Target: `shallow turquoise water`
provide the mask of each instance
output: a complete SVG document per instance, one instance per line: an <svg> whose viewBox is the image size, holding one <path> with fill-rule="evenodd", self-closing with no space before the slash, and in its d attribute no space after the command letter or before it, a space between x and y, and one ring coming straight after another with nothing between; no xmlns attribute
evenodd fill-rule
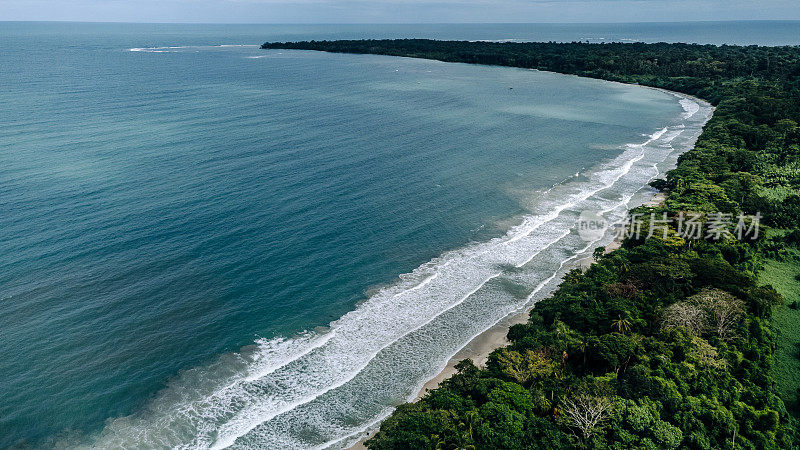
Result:
<svg viewBox="0 0 800 450"><path fill-rule="evenodd" d="M300 36L307 28L269 33L257 28L126 25L0 24L4 50L0 56L0 345L0 447L26 442L35 446L97 442L97 446L338 446L387 413L468 339L537 296L584 245L568 232L569 215L588 205L616 213L690 141L703 119L666 92L532 71L384 57L258 50L260 41Z"/></svg>

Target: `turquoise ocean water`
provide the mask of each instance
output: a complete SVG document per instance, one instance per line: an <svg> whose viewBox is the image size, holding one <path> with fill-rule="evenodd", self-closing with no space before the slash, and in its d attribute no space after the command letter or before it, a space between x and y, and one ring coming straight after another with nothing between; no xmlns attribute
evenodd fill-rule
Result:
<svg viewBox="0 0 800 450"><path fill-rule="evenodd" d="M349 444L410 396L473 336L545 295L570 265L604 242L583 242L572 229L578 213L589 208L616 218L651 191L642 187L692 144L711 109L701 102L650 89L532 71L386 57L258 50L261 41L364 37L432 37L454 39L583 40L684 40L764 43L799 36L797 23L751 25L503 26L246 26L0 23L0 413L0 446L183 447L337 448Z"/></svg>

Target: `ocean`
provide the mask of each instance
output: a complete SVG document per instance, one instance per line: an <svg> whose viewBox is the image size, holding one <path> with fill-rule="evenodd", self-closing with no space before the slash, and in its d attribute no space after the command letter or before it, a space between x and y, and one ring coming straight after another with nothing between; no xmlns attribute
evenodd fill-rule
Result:
<svg viewBox="0 0 800 450"><path fill-rule="evenodd" d="M652 89L527 70L376 56L259 50L263 41L379 37L424 37L479 40L625 40L776 44L800 42L799 23L572 25L169 25L0 22L0 363L0 446L131 448L342 448L356 441L400 403L407 400L467 342L508 315L524 310L551 291L568 268L611 239L611 233L585 242L574 229L581 211L597 211L614 221L654 192L646 184L673 166L677 155L691 147L712 110L704 102Z"/></svg>

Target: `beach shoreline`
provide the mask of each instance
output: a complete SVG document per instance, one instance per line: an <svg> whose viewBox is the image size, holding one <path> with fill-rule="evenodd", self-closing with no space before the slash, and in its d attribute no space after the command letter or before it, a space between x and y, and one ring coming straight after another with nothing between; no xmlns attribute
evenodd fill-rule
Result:
<svg viewBox="0 0 800 450"><path fill-rule="evenodd" d="M533 303L523 311L511 314L476 336L450 358L442 370L423 384L410 402L416 402L423 398L429 391L434 390L444 381L457 373L456 365L466 359L470 359L477 367L484 367L493 351L511 344L507 337L510 328L515 325L527 323L531 312L537 304ZM641 206L654 207L661 205L666 200L667 192L659 191L654 193L648 201L644 202ZM620 235L616 235L612 242L604 246L604 253L608 254L620 248L624 240ZM377 428L348 448L352 450L367 450L364 442L373 437L379 428ZM586 257L574 262L572 268L588 269L594 262L591 257ZM549 292L545 297L546 298L553 292Z"/></svg>
<svg viewBox="0 0 800 450"><path fill-rule="evenodd" d="M436 389L444 380L456 373L455 366L464 359L471 359L477 366L481 367L485 365L490 354L495 350L510 344L507 338L508 331L514 325L526 323L536 304L534 303L523 311L512 315L505 318L474 338L450 359L444 369L431 379L426 382L412 401L420 400L430 390ZM642 206L654 207L663 203L666 198L666 192L657 192ZM621 247L623 240L620 236L616 236L614 240L605 246L605 254L611 253ZM572 268L580 267L583 271L593 264L593 259L589 257L576 261Z"/></svg>
<svg viewBox="0 0 800 450"><path fill-rule="evenodd" d="M418 401L430 390L436 389L443 381L456 373L455 366L464 359L471 359L477 366L481 367L485 365L490 354L495 350L509 344L507 337L508 332L511 327L518 324L523 324L527 322L531 311L536 307L534 303L521 312L508 316L471 340L448 361L444 369L425 383L416 395L412 401ZM666 192L656 192L649 201L645 202L642 206L654 207L663 203L666 198ZM614 240L605 246L605 255L620 248L623 240L620 236L616 236ZM593 264L592 258L588 257L575 262L573 268L580 267L583 271Z"/></svg>

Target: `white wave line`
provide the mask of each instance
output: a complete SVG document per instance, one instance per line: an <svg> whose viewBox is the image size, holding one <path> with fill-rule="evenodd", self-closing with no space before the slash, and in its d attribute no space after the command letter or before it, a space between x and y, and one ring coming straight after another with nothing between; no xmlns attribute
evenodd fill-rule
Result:
<svg viewBox="0 0 800 450"><path fill-rule="evenodd" d="M370 356L364 363L359 365L350 375L344 379L313 395L307 396L295 402L291 403L284 408L261 418L261 422L251 422L236 431L237 435L224 436L217 439L217 441L211 448L217 450L226 448L233 444L236 439L245 435L261 424L281 414L314 400L328 392L345 384L354 378L383 350L409 334L414 332L427 325L443 314L451 310L462 303L481 288L488 282L502 274L502 272L497 272L485 280L477 287L465 295L459 300L421 324L409 330L396 339L383 345L376 351L370 354ZM221 427L219 434L223 434L225 428L231 428L226 426L230 421Z"/></svg>
<svg viewBox="0 0 800 450"><path fill-rule="evenodd" d="M197 45L175 46L165 46L134 48L129 48L128 51L133 52L152 52L154 53L172 51L170 50L193 49L229 48L250 48L259 47L258 45L248 44L221 44L217 45Z"/></svg>
<svg viewBox="0 0 800 450"><path fill-rule="evenodd" d="M532 297L534 296L557 276L567 262L573 259L581 253L585 252L592 244L598 241L597 239L576 254L569 257L561 262L558 269L550 276L539 284L525 300L520 307L510 310L504 317L506 317L526 308ZM388 412L380 413L377 419L371 422L358 430L314 447L314 450L324 449L368 430L389 416L395 408L388 408ZM499 323L499 321L492 324L475 334L466 340L467 344ZM464 348L462 347L454 353L445 359L445 364L435 373L439 373L446 368L450 360ZM414 393L406 401L410 401L417 397L418 393L428 380L427 379L414 389ZM562 239L566 234L553 241L554 243Z"/></svg>
<svg viewBox="0 0 800 450"><path fill-rule="evenodd" d="M636 157L626 162L623 166L624 170L617 175L611 183L608 183L592 191L585 192L576 199L571 200L559 206L556 210L545 217L547 220L542 221L532 228L526 233L515 236L507 240L504 244L512 243L530 235L534 231L541 227L544 224L550 222L559 216L564 210L590 198L600 192L610 188L624 176L629 172L635 162L637 162L644 157L644 151Z"/></svg>
<svg viewBox="0 0 800 450"><path fill-rule="evenodd" d="M244 381L248 382L252 382L264 377L289 364L307 355L318 348L323 346L334 337L336 333L336 329L332 329L332 330L322 335L321 338L317 339L309 346L304 350L281 362L264 370L259 371L255 374L251 374L244 378ZM232 387L237 383L233 383L226 388L216 391L219 392Z"/></svg>
<svg viewBox="0 0 800 450"><path fill-rule="evenodd" d="M571 230L567 230L567 231L561 234L560 236L545 247L535 252L525 261L515 266L516 268L520 268L527 264L546 249L550 247L553 244L559 241L570 234Z"/></svg>
<svg viewBox="0 0 800 450"><path fill-rule="evenodd" d="M395 408L390 407L376 416L377 418L361 428L344 436L331 440L311 448L310 450L321 450L329 448L334 445L351 438L357 435L365 432L383 421L390 415L391 415ZM415 390L419 392L419 389ZM415 398L416 394L414 394Z"/></svg>
<svg viewBox="0 0 800 450"><path fill-rule="evenodd" d="M374 352L347 377L323 390L305 397L261 418L260 422L252 422L236 432L236 436L232 435L224 438L213 445L211 449L225 449L234 443L236 439L243 436L262 424L297 407L310 402L326 393L347 383L356 377L382 351L412 333L431 323L439 317L461 304L483 287L488 282L502 275L502 271L493 274L482 282L476 287L458 300L419 325L411 329L384 345ZM567 231L536 252L528 261L571 233ZM434 277L430 277L422 283L430 282ZM411 289L416 289L422 286L421 284ZM227 428L223 424L222 429ZM400 292L405 293L410 290ZM220 434L224 433L221 429Z"/></svg>
<svg viewBox="0 0 800 450"><path fill-rule="evenodd" d="M549 214L526 233L513 236L507 239L504 244L512 243L518 240L528 236L534 231L543 225L552 221L564 210L601 192L612 187L624 176L629 173L633 165L644 157L645 154L643 150L639 155L627 161L621 166L623 170L614 178L612 182L606 184L593 191L589 191L582 193L575 199L573 199L561 205ZM634 145L634 147L642 148L663 136L667 132L669 127L664 128L652 134L648 140L641 144Z"/></svg>

